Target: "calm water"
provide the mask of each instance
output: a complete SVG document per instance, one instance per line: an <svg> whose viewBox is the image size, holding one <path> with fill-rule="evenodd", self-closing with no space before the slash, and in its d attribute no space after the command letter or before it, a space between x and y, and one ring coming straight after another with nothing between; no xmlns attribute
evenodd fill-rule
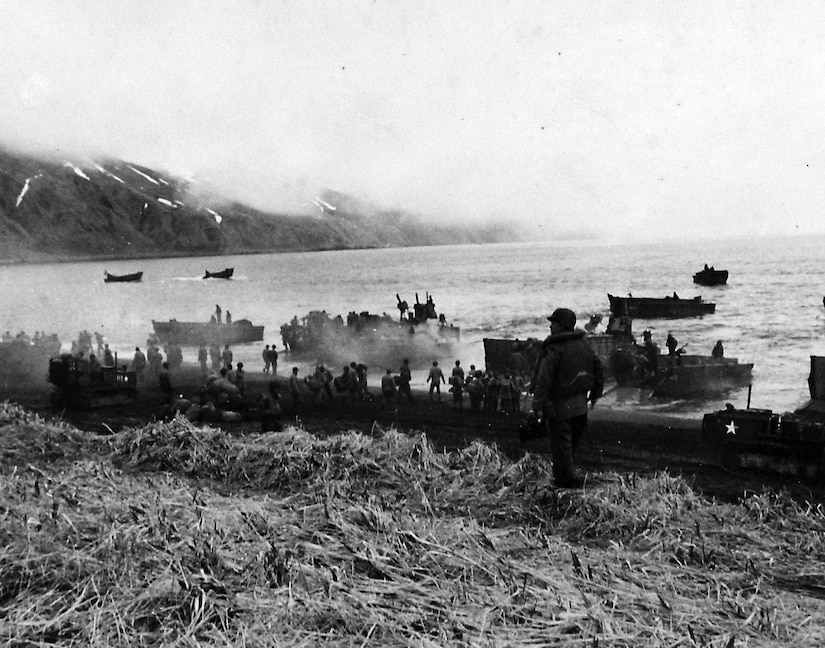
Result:
<svg viewBox="0 0 825 648"><path fill-rule="evenodd" d="M57 333L67 349L80 330L99 331L121 356L130 358L135 345L145 346L152 319L207 320L217 304L234 315L265 326L265 342L236 348L236 359L243 360L248 370L258 368L263 343L280 343L279 325L315 309L344 315L351 310L396 314L396 292L412 305L417 291L423 301L427 292L433 295L437 309L462 330L462 347L457 355L464 366L483 366L482 337L542 337L548 333L545 317L557 306L569 306L586 322L589 314L608 311L607 293L662 297L675 291L684 299L699 295L718 304L716 313L703 318L633 322L637 337L648 327L661 346L669 330L691 353L708 353L716 339L723 339L727 355L755 363L751 406L791 411L806 399L810 354L825 354L825 262L825 238L801 238L629 244L561 243L508 244L105 262L90 262L0 267L0 288L4 307L0 316L1 330ZM672 402L648 399L646 394L613 392L605 405L683 412L703 412L729 401L745 406L747 388L714 402ZM706 263L731 271L728 286L714 288L695 286L691 275ZM144 281L138 284L104 284L104 269L117 274L144 270ZM231 281L201 279L205 269L216 270L233 265L236 274ZM186 360L194 361L195 349L184 349ZM290 361L281 357L281 373Z"/></svg>

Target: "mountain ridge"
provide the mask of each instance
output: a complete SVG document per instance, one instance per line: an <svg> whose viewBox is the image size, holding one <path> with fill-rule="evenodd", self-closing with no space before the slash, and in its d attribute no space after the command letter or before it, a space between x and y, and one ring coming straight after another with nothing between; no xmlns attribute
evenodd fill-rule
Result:
<svg viewBox="0 0 825 648"><path fill-rule="evenodd" d="M43 159L15 153L0 148L0 263L147 258L173 256L195 256L354 249L500 242L520 240L515 228L505 225L434 224L404 210L383 210L367 205L352 196L330 190L307 200L320 210L317 216L270 212L211 194L207 199L194 190L192 181L138 164L117 160L75 162Z"/></svg>

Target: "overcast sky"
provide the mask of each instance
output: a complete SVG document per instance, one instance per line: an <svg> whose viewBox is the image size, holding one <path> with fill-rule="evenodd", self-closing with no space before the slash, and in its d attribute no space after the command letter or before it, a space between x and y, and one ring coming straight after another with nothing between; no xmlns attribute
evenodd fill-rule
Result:
<svg viewBox="0 0 825 648"><path fill-rule="evenodd" d="M405 209L440 218L522 220L539 239L578 230L622 237L825 232L825 2L562 2L284 1L82 0L44 2L5 0L0 25L0 138L4 143L67 157L108 155L178 173L207 178L226 193L268 209L304 211L323 187L347 193L381 206Z"/></svg>

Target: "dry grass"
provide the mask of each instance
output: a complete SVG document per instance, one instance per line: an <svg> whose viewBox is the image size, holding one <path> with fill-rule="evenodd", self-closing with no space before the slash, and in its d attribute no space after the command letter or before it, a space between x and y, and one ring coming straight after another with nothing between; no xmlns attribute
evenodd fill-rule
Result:
<svg viewBox="0 0 825 648"><path fill-rule="evenodd" d="M0 641L9 646L313 646L322 643L343 646L818 646L825 645L825 512L776 493L760 493L731 506L702 500L684 481L661 473L650 480L602 473L576 492L552 489L545 460L532 454L514 463L489 446L474 444L459 452L435 453L425 437L378 430L371 436L348 432L322 441L298 429L237 440L216 429L194 427L183 419L128 430L110 438L108 451L99 453L100 442L65 426L53 426L8 404L0 413Z"/></svg>

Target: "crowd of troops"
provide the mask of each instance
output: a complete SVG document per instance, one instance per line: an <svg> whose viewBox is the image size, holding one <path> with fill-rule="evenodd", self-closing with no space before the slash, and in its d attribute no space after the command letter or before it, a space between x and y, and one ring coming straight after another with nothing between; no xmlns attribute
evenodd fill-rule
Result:
<svg viewBox="0 0 825 648"><path fill-rule="evenodd" d="M456 360L448 381L436 360L431 366L426 381L429 385L429 400L442 400L441 388L443 384L448 391L454 408L463 409L467 397L470 410L510 414L519 412L525 387L520 375L507 373L499 374L491 370L483 371L471 365L466 375L460 361ZM376 399L368 385L368 367L361 363L353 362L342 367L341 373L336 376L323 364L317 365L311 375L303 379L298 378L298 368L294 366L290 380L290 394L293 403L302 403L301 387L302 383L308 388L310 403L320 403L333 400L337 396L352 404L365 401L372 402ZM393 410L402 402L412 405L416 402L411 390L412 374L408 358L404 359L398 371L387 369L380 379L380 401L383 409Z"/></svg>

